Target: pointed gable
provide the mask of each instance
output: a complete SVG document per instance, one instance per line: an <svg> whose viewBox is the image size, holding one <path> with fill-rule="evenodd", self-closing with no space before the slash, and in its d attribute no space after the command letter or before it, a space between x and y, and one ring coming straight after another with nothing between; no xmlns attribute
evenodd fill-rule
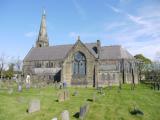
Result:
<svg viewBox="0 0 160 120"><path fill-rule="evenodd" d="M66 56L66 57L73 52L74 53L79 51L85 54L87 53L85 52L88 52L90 56L91 55L94 59L95 58L97 57L92 53L94 52L91 48L89 44L84 44L79 38L77 41L70 50Z"/></svg>

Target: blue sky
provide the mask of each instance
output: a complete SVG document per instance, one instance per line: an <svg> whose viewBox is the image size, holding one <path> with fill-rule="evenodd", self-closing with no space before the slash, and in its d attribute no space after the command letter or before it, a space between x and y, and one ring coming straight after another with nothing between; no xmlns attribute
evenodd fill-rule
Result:
<svg viewBox="0 0 160 120"><path fill-rule="evenodd" d="M0 15L1 13L0 22L0 54L5 54L11 57L16 57L20 56L22 60L33 45L34 46L37 38L41 20L42 12L43 8L45 8L47 17L47 28L49 40L51 45L66 44L71 44L75 43L78 35L80 35L82 42L94 42L98 39L101 40L102 45L114 45L116 44L121 45L134 55L140 53L144 54L147 57L154 60L156 58L156 54L160 52L160 0L0 0Z"/></svg>

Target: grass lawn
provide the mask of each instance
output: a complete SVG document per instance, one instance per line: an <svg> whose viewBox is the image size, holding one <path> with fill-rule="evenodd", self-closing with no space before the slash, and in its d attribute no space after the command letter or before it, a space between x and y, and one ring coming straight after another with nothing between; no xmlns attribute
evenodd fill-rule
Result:
<svg viewBox="0 0 160 120"><path fill-rule="evenodd" d="M70 93L70 100L63 102L57 102L57 94L58 90L51 86L46 88L36 89L33 88L29 90L24 90L20 93L15 90L12 94L8 94L8 90L0 90L0 120L50 120L54 117L56 117L60 120L62 111L64 110L68 110L70 115L71 120L75 120L74 114L79 111L80 106L86 103L89 103L89 110L86 116L85 120L160 120L160 92L151 90L151 89L143 85L137 85L135 90L131 91L129 85L123 85L122 91L118 92L118 87L113 87L110 91L108 88L104 88L105 96L98 94L94 88L77 88L73 87L68 89ZM41 102L41 111L29 114L26 111L28 107L29 101L33 99L39 99ZM134 105L142 111L143 111L144 115L137 115L137 116L129 114L129 109L133 107ZM97 94L97 101L93 102L91 101L87 101L87 99L92 99L94 94ZM71 96L76 89L78 92L78 96Z"/></svg>

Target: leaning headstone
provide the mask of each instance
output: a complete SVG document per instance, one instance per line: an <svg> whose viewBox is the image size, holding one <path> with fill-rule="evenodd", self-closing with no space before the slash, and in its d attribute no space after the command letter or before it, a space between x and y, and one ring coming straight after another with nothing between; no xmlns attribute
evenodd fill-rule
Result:
<svg viewBox="0 0 160 120"><path fill-rule="evenodd" d="M79 118L82 120L85 118L86 114L87 113L89 109L89 105L88 104L84 104L86 105L80 107Z"/></svg>
<svg viewBox="0 0 160 120"><path fill-rule="evenodd" d="M61 115L62 116L62 120L69 120L69 112L66 110L64 110Z"/></svg>
<svg viewBox="0 0 160 120"><path fill-rule="evenodd" d="M40 100L31 100L31 102L29 104L28 113L30 113L35 112L40 110Z"/></svg>

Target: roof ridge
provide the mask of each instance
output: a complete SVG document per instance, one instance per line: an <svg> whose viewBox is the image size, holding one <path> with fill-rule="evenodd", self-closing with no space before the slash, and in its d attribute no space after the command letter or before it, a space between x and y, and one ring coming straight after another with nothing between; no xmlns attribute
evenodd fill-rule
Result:
<svg viewBox="0 0 160 120"><path fill-rule="evenodd" d="M110 45L106 46L100 46L103 47L118 47L116 46L121 47L123 46L120 45Z"/></svg>

